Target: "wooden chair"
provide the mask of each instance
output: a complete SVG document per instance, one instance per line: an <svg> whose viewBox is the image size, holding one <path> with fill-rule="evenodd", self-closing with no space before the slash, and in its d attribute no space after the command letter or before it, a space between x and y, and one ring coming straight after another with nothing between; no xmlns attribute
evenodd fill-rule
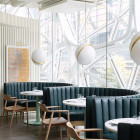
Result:
<svg viewBox="0 0 140 140"><path fill-rule="evenodd" d="M27 112L27 127L28 125L28 100L26 99L18 99L15 97L11 97L10 95L4 94L3 96L5 101L5 105L3 109L2 123L3 125L4 115L6 111L8 115L8 112L12 112L11 122L10 123L9 127L10 129L13 121L14 114L16 111L16 118L17 116L17 112L20 112L20 116L23 112ZM24 107L17 105L18 100L19 101L26 101L26 107ZM7 101L14 101L14 105L12 106L7 106Z"/></svg>
<svg viewBox="0 0 140 140"><path fill-rule="evenodd" d="M60 110L60 107L58 106L52 106L46 107L46 106L45 104L41 104L39 101L40 109L41 110L44 112L42 119L42 124L40 129L39 140L40 138L43 126L44 125L46 126L47 130L45 140L48 140L48 138L51 126L60 126L60 139L62 140L62 131L61 126L66 126L66 124L69 120L69 111L67 110ZM67 114L67 120L62 117L61 116L61 112L66 112ZM46 113L49 113L47 112L51 113L51 117L50 118L46 118ZM54 113L59 113L59 117L53 117L54 115ZM58 110L50 110L48 109L52 109L54 108L58 108ZM48 125L48 129L47 127Z"/></svg>
<svg viewBox="0 0 140 140"><path fill-rule="evenodd" d="M108 140L110 139L103 139L103 136L102 129L96 129L98 128L92 129L81 129L75 130L70 122L67 122L66 124L68 132L68 135L72 138L76 140L99 140L99 139L83 139L79 137L82 131L83 132L89 132L93 131L94 132L99 131L100 132L100 140Z"/></svg>

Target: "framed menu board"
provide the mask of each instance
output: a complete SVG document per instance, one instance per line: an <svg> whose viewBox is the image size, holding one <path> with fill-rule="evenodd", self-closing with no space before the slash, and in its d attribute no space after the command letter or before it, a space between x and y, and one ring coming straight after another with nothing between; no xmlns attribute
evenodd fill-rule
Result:
<svg viewBox="0 0 140 140"><path fill-rule="evenodd" d="M19 46L7 45L6 50L6 55L7 59L6 61L7 65L6 63L6 68L7 78L6 76L7 82L28 82L29 80L29 63L30 53L29 46Z"/></svg>

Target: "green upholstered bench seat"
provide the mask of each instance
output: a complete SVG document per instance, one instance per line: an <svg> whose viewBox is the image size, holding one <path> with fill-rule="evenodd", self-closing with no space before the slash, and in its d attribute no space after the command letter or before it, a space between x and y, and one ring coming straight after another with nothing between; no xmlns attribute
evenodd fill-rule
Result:
<svg viewBox="0 0 140 140"><path fill-rule="evenodd" d="M135 116L133 115L138 115L138 114L140 111L140 99L136 98L123 98L119 97L103 98L97 98L87 97L86 102L86 128L99 128L103 129L103 134L104 138L112 139L113 140L117 140L117 135L109 131L105 128L105 122L112 119L121 118L127 118ZM99 136L95 133L87 133L87 138L96 138Z"/></svg>
<svg viewBox="0 0 140 140"><path fill-rule="evenodd" d="M44 87L51 87L56 86L54 87L61 86L72 86L72 84L66 83L57 83L41 82L12 82L10 83L9 81L8 83L4 83L4 94L7 94L13 97L17 97L19 99L28 99L29 102L28 103L29 107L36 107L36 103L35 96L28 96L20 95L20 92L27 91L33 91L31 90L35 87L37 87L38 90L43 90ZM25 106L25 102L23 100L22 102L18 102L19 105L24 106ZM8 102L7 104L8 106L13 105L13 102Z"/></svg>
<svg viewBox="0 0 140 140"><path fill-rule="evenodd" d="M140 124L133 124L123 123L119 123L118 126L118 140L139 140L140 138Z"/></svg>
<svg viewBox="0 0 140 140"><path fill-rule="evenodd" d="M47 106L59 106L62 108L60 109L69 110L70 112L70 119L71 121L84 120L84 108L79 107L69 106L63 104L63 100L77 98L78 96L78 94L80 94L85 97L95 95L96 95L98 99L98 97L104 97L109 98L107 97L117 96L119 99L119 96L123 96L123 98L127 98L127 96L134 95L134 96L138 93L135 91L122 89L104 88L86 87L77 87L71 86L67 87L49 87L45 87L43 91L43 103ZM65 115L64 116L65 118Z"/></svg>
<svg viewBox="0 0 140 140"><path fill-rule="evenodd" d="M84 109L78 110L79 109L75 110L72 111L71 109L69 113L70 115L70 121L83 121L84 119ZM61 113L62 117L65 117L63 118L67 119L67 114L65 113Z"/></svg>

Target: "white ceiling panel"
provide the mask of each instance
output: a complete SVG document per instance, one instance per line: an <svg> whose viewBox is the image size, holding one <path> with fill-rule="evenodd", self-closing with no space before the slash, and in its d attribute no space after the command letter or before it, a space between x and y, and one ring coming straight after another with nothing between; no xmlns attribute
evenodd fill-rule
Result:
<svg viewBox="0 0 140 140"><path fill-rule="evenodd" d="M74 12L83 10L85 7L85 1L86 3L87 8L92 8L95 4L96 3L97 5L97 2L101 2L103 0L0 0L0 4L10 4L14 7L24 7L22 6L34 8L39 8L40 12L42 10L46 10L50 12L60 12L65 13L70 12Z"/></svg>

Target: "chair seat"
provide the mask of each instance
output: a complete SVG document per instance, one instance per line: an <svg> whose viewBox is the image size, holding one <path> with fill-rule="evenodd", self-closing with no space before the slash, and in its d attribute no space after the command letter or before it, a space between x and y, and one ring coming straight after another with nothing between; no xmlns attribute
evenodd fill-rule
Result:
<svg viewBox="0 0 140 140"><path fill-rule="evenodd" d="M57 125L62 124L60 125L65 124L67 123L67 120L62 117L54 117L56 118L52 118L52 123L50 124L55 125ZM44 124L49 124L50 123L50 119L46 119L44 120L43 121Z"/></svg>
<svg viewBox="0 0 140 140"><path fill-rule="evenodd" d="M15 111L19 110L17 111L24 110L27 108L17 105L15 109ZM12 111L13 111L14 107L15 106L9 106L5 108L5 110Z"/></svg>

